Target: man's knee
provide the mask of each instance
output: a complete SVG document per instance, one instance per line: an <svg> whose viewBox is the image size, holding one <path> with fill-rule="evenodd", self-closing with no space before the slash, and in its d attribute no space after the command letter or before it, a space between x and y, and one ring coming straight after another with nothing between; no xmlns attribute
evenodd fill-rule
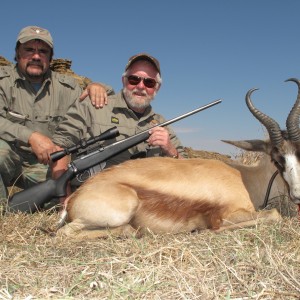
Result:
<svg viewBox="0 0 300 300"><path fill-rule="evenodd" d="M34 165L29 166L31 167L25 166L23 169L22 179L24 187L24 188L28 188L38 183L45 181L46 179L51 177L50 175L49 168L48 166L38 163Z"/></svg>

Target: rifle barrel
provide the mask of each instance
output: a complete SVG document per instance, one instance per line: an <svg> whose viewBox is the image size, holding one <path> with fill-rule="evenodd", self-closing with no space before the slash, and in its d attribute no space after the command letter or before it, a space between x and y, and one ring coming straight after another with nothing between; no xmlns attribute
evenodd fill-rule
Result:
<svg viewBox="0 0 300 300"><path fill-rule="evenodd" d="M170 120L168 120L162 123L160 123L152 127L152 128L165 126L169 125L175 122L185 118L199 112L217 104L221 103L223 101L220 99L214 101L200 107L194 110L181 115L174 118ZM151 128L146 130L145 130L133 136L126 138L126 141L128 141L132 139L136 139L136 137L140 135L144 135L147 131L148 133ZM110 148L124 142L124 139L116 142L107 146L106 148Z"/></svg>
<svg viewBox="0 0 300 300"><path fill-rule="evenodd" d="M166 126L175 122L182 119L192 115L206 109L217 104L221 103L222 101L223 100L219 99L212 102L198 108L192 111L191 111L179 116L167 121L162 123L155 126L153 127L160 126Z"/></svg>

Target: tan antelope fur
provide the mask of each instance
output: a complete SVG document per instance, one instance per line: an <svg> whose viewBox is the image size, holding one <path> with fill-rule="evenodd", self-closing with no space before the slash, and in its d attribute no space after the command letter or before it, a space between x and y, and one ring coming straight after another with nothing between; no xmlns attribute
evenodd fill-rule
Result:
<svg viewBox="0 0 300 300"><path fill-rule="evenodd" d="M268 185L271 178L277 170L274 164L271 160L270 156L265 154L257 162L252 165L245 165L238 162L234 162L226 163L236 169L240 172L243 182L247 190L256 210L261 209L264 203ZM288 196L288 190L285 183L280 175L277 175L271 187L270 193L268 199L269 199L268 203L270 204L271 200L280 198L284 196Z"/></svg>
<svg viewBox="0 0 300 300"><path fill-rule="evenodd" d="M59 230L57 234L85 238L107 237L109 234L124 235L134 234L137 230L142 233L148 230L154 233L169 233L190 232L195 230L210 229L218 231L226 229L233 229L256 224L258 219L277 221L281 219L279 213L275 210L256 212L238 171L220 161L203 159L178 159L157 157L129 161L105 170L86 181L83 185L66 200L67 214L69 223Z"/></svg>

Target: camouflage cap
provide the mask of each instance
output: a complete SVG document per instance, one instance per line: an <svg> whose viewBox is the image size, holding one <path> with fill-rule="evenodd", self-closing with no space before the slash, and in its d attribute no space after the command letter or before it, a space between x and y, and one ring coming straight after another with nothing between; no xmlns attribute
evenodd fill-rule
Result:
<svg viewBox="0 0 300 300"><path fill-rule="evenodd" d="M17 39L17 43L18 41L23 44L31 40L38 39L43 41L48 44L52 49L53 47L53 40L51 35L49 31L43 28L36 26L30 26L23 28L20 32Z"/></svg>
<svg viewBox="0 0 300 300"><path fill-rule="evenodd" d="M160 74L161 74L159 61L155 58L152 56L146 53L139 53L141 54L137 54L129 58L129 60L125 68L125 72L134 62L141 60L146 60L151 62L155 67L159 73Z"/></svg>

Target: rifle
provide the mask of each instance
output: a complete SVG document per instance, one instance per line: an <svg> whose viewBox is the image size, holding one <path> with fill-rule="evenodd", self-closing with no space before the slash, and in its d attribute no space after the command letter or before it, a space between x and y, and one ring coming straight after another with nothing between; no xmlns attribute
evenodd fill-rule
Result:
<svg viewBox="0 0 300 300"><path fill-rule="evenodd" d="M92 152L74 160L68 165L68 169L57 179L49 179L32 187L16 193L8 200L8 211L15 212L34 212L41 208L43 204L49 202L51 199L66 196L66 191L67 183L77 175L85 170L103 162L112 157L148 139L150 128L135 135L116 142ZM189 112L172 119L156 125L152 127L164 127L208 108L220 103L222 101L219 99ZM52 159L56 160L70 153L69 149L67 150L59 151L52 154ZM105 136L105 138L110 136L110 132L106 132L94 139L98 141ZM71 151L74 151L81 146L75 146ZM113 128L113 135L117 135L115 128Z"/></svg>

